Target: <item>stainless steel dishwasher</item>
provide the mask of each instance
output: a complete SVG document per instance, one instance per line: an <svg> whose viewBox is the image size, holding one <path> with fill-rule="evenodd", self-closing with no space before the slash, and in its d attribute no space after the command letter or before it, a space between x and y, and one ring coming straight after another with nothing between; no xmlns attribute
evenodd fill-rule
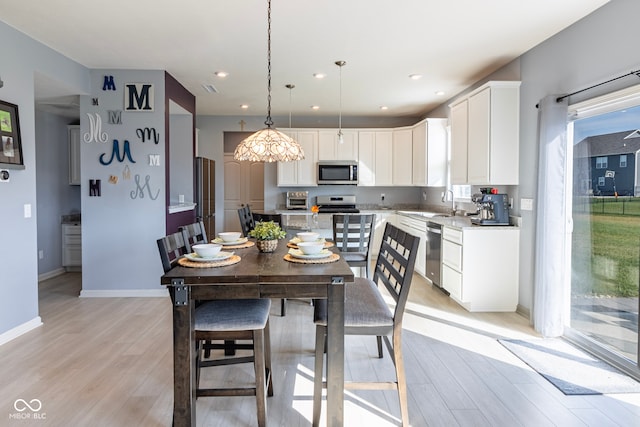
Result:
<svg viewBox="0 0 640 427"><path fill-rule="evenodd" d="M436 286L443 290L441 280L441 257L442 235L442 226L437 223L429 221L426 226L427 234L426 257L426 277Z"/></svg>

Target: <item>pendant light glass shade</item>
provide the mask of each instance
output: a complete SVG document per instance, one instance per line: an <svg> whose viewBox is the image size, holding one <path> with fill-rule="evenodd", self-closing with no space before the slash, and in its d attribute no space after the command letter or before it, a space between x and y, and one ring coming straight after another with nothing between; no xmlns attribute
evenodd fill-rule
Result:
<svg viewBox="0 0 640 427"><path fill-rule="evenodd" d="M236 148L234 152L234 159L241 161L272 162L280 161L285 162L304 159L304 153L300 145L292 138L272 127L273 123L271 116L271 0L268 0L268 111L265 123L267 127L251 135L240 143Z"/></svg>
<svg viewBox="0 0 640 427"><path fill-rule="evenodd" d="M274 162L278 161L281 162L300 160L304 158L304 154L302 149L298 143L290 137L274 128L267 127L251 135L241 142L236 148L234 154L234 159L241 161Z"/></svg>

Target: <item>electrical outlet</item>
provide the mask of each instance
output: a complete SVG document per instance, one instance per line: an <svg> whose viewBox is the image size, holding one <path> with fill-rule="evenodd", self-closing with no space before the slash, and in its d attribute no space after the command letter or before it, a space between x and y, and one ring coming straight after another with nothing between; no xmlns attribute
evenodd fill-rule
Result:
<svg viewBox="0 0 640 427"><path fill-rule="evenodd" d="M520 203L521 210L526 211L532 211L533 209L533 199L527 198L521 198Z"/></svg>
<svg viewBox="0 0 640 427"><path fill-rule="evenodd" d="M381 193L381 201L384 201L385 199L385 193Z"/></svg>
<svg viewBox="0 0 640 427"><path fill-rule="evenodd" d="M44 257L44 253L43 250L39 250L38 252L38 256L41 261Z"/></svg>

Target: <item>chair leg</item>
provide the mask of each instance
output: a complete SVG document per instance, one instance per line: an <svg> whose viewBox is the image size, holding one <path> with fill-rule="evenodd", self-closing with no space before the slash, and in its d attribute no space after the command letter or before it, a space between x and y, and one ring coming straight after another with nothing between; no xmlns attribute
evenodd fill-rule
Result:
<svg viewBox="0 0 640 427"><path fill-rule="evenodd" d="M313 413L312 424L313 427L319 426L321 409L323 382L323 353L326 335L326 328L317 324L316 329L315 358L314 373Z"/></svg>
<svg viewBox="0 0 640 427"><path fill-rule="evenodd" d="M264 339L265 370L265 374L267 379L267 396L274 396L273 387L272 371L271 362L271 356L270 333L270 329L269 320L267 319L264 331L265 336Z"/></svg>
<svg viewBox="0 0 640 427"><path fill-rule="evenodd" d="M281 300L281 315L283 318L286 314L286 300L287 299L283 298Z"/></svg>
<svg viewBox="0 0 640 427"><path fill-rule="evenodd" d="M404 366L404 365L400 332L394 333L393 340L393 350L394 364L396 369L396 373L398 392L401 413L402 425L405 426L409 426L406 380Z"/></svg>
<svg viewBox="0 0 640 427"><path fill-rule="evenodd" d="M199 389L199 384L201 368L201 351L202 351L200 347L201 342L200 340L196 340L196 389Z"/></svg>
<svg viewBox="0 0 640 427"><path fill-rule="evenodd" d="M382 339L382 337L381 336L377 336L377 342L378 356L379 358L383 358Z"/></svg>
<svg viewBox="0 0 640 427"><path fill-rule="evenodd" d="M264 330L254 330L253 335L254 366L256 385L256 398L258 427L265 427L267 420L266 384L265 369L265 347Z"/></svg>

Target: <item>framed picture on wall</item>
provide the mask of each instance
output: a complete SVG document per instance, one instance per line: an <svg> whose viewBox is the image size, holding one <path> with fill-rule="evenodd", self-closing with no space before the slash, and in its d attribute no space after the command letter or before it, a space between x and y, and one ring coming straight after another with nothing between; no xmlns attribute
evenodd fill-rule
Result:
<svg viewBox="0 0 640 427"><path fill-rule="evenodd" d="M0 169L4 168L9 169L24 169L23 156L20 132L18 109L17 105L0 100L0 138L1 142L0 153Z"/></svg>

